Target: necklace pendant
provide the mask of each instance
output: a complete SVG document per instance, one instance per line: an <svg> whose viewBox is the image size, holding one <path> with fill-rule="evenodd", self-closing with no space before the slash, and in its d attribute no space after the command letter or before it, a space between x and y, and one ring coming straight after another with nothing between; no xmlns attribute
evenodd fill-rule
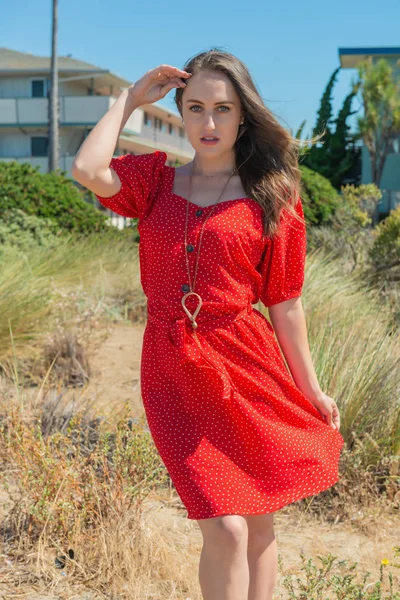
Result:
<svg viewBox="0 0 400 600"><path fill-rule="evenodd" d="M190 320L193 329L197 329L198 325L196 321L196 318L199 312L203 302L201 296L193 291L189 291L183 296L181 301L183 309L186 314ZM196 308L192 314L186 306L186 301L188 297L194 295L198 300L198 304Z"/></svg>

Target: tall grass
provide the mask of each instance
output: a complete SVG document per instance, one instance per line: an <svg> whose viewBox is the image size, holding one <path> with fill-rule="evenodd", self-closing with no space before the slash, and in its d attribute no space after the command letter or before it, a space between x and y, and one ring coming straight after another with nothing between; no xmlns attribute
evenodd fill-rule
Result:
<svg viewBox="0 0 400 600"><path fill-rule="evenodd" d="M321 387L336 400L341 412L341 431L349 447L354 446L354 435L368 439L369 451L367 461L376 464L382 455L400 455L400 331L390 327L390 315L382 309L373 290L367 290L361 280L344 273L340 262L329 258L319 250L307 255L306 276L303 298L312 355ZM96 234L82 240L71 238L60 240L58 246L50 251L36 247L28 255L16 250L9 250L0 271L0 363L11 356L11 344L14 343L16 354L24 348L29 350L31 344L53 330L62 315L66 326L78 309L75 297L73 306L68 306L69 294L79 290L88 303L104 303L110 307L116 306L120 309L128 304L132 310L145 307L145 299L141 289L137 245L124 239L118 241Z"/></svg>
<svg viewBox="0 0 400 600"><path fill-rule="evenodd" d="M41 341L45 333L53 331L58 317L70 308L64 298L70 294L76 296L78 290L82 297L89 296L92 303L105 303L112 312L113 305L144 307L144 297L140 285L137 245L126 239L117 240L104 234L94 234L84 239L77 239L72 236L63 238L51 249L33 245L29 254L16 248L5 248L0 265L0 364L9 363L13 342L18 354L29 353L33 343Z"/></svg>
<svg viewBox="0 0 400 600"><path fill-rule="evenodd" d="M400 448L400 330L392 327L390 314L382 309L375 291L366 289L364 283L357 277L344 277L340 262L330 260L319 251L308 255L304 304L311 351L320 384L324 391L336 400L341 412L341 432L351 450L354 444L353 435L375 440L369 446L368 461L377 461L381 455L399 455Z"/></svg>

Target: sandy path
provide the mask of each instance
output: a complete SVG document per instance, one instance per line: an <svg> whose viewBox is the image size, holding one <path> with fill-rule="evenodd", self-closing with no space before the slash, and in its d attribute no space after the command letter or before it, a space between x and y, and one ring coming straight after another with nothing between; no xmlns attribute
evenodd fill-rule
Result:
<svg viewBox="0 0 400 600"><path fill-rule="evenodd" d="M90 363L92 370L92 376L86 392L88 397L95 396L98 408L108 414L119 408L128 400L131 405L132 417L137 418L144 412L140 394L140 358L145 325L135 325L119 324L110 328L110 335L90 358Z"/></svg>

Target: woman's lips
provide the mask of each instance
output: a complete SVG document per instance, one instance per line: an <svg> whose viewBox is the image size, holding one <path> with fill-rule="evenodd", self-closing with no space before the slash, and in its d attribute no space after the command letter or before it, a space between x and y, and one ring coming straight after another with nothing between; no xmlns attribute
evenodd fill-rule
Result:
<svg viewBox="0 0 400 600"><path fill-rule="evenodd" d="M213 140L208 140L201 138L201 142L206 145L215 145L219 140L218 138Z"/></svg>

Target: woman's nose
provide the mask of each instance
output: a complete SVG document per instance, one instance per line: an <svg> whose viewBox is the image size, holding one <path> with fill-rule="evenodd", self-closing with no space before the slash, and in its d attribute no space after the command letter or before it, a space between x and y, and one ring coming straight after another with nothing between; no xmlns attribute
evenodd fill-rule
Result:
<svg viewBox="0 0 400 600"><path fill-rule="evenodd" d="M214 121L212 115L208 115L208 117L206 114L205 121L207 125L209 124L213 125L214 123Z"/></svg>

